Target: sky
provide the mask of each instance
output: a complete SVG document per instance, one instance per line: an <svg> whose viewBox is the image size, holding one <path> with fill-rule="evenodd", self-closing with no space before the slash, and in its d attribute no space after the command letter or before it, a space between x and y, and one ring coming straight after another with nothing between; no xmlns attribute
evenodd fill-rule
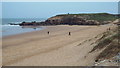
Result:
<svg viewBox="0 0 120 68"><path fill-rule="evenodd" d="M81 13L106 13L117 14L118 12L118 2L2 2L2 17L5 18L47 18L60 14L66 14L68 13L73 14L78 13L76 14Z"/></svg>
<svg viewBox="0 0 120 68"><path fill-rule="evenodd" d="M119 0L0 0L3 2L119 2Z"/></svg>

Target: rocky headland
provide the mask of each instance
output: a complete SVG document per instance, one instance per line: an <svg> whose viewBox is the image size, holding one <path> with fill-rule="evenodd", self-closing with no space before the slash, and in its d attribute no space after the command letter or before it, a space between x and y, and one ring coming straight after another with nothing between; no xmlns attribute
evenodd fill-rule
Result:
<svg viewBox="0 0 120 68"><path fill-rule="evenodd" d="M40 26L55 25L101 25L110 23L117 19L118 19L118 15L105 13L95 13L91 14L93 13L89 14L71 14L67 13L69 14L62 14L51 17L44 21L40 22L32 21L34 22L25 22L25 21L17 25L24 26L31 26L29 25L36 26Z"/></svg>

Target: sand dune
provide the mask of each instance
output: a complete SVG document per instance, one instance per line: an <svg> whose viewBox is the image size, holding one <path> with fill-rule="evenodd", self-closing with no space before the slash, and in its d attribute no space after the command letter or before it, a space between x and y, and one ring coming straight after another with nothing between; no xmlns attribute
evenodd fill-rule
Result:
<svg viewBox="0 0 120 68"><path fill-rule="evenodd" d="M111 25L95 26L74 26L63 25L59 26L47 26L46 29L39 31L31 32L17 35L5 37L3 37L3 47L2 45L3 51L3 65L6 66L10 66L8 65L15 66L80 66L93 65L95 57L99 54L99 52L89 53L89 51L96 45L92 43L94 42L99 38L94 38L98 35L101 34L107 30L107 28L112 27ZM68 35L68 32L71 32L71 36ZM50 31L50 33L48 36L47 31Z"/></svg>

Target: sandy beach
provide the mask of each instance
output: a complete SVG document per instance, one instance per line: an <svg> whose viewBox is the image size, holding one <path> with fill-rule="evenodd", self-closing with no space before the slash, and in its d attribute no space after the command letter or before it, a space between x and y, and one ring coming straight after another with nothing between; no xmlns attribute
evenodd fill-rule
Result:
<svg viewBox="0 0 120 68"><path fill-rule="evenodd" d="M46 26L46 29L37 31L20 34L11 36L3 37L2 41L3 43L2 49L3 56L2 54L3 60L3 66L90 66L94 64L95 57L99 54L100 51L92 52L94 53L89 53L95 45L94 42L99 38L95 38L99 35L106 31L108 27L112 28L114 26L109 25L93 26L76 26L78 25L71 26L65 25L61 25L59 26ZM68 35L69 32L71 32L71 36ZM48 35L47 33L49 30L50 34Z"/></svg>

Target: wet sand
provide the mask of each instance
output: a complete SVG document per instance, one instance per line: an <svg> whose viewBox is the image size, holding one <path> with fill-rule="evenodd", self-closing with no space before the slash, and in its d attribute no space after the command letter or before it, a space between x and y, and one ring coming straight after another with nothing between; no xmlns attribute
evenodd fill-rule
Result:
<svg viewBox="0 0 120 68"><path fill-rule="evenodd" d="M101 34L107 30L107 28L111 27L110 25L94 26L75 26L62 25L58 26L46 26L47 28L43 30L21 34L11 36L3 37L2 43L3 42L2 46L3 52L3 65L6 66L86 66L93 65L94 63L95 58L99 53L99 51L91 53L89 53L95 45L95 44L92 43L94 42L99 38L94 38L97 36ZM71 36L69 36L69 32L71 32ZM48 31L50 32L48 36Z"/></svg>

